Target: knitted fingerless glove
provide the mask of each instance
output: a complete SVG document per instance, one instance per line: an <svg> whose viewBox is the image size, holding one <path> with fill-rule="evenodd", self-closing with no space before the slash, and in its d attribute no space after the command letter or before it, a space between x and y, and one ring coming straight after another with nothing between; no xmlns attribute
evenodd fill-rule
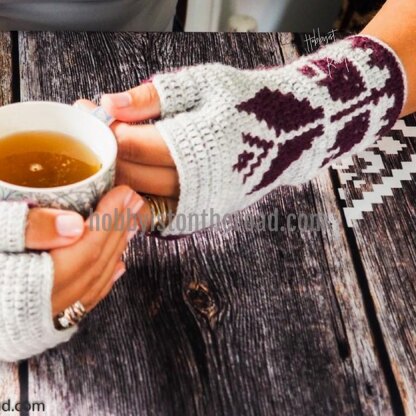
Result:
<svg viewBox="0 0 416 416"><path fill-rule="evenodd" d="M310 180L322 169L341 157L358 152L371 144L381 135L390 130L400 113L406 98L406 78L401 62L393 50L378 39L368 36L354 35L326 46L283 67L252 70L241 70L218 64L199 65L171 73L156 75L151 79L161 99L162 120L155 123L170 150L178 171L180 182L180 198L176 215L164 235L188 233L213 224L222 216L250 205L278 186L298 184Z"/></svg>
<svg viewBox="0 0 416 416"><path fill-rule="evenodd" d="M2 201L0 205L0 252L0 295L0 361L15 361L26 358L39 353L60 343L68 341L76 330L75 327L61 332L55 329L52 318L51 296L54 272L52 259L48 253L24 253L25 245L25 232L28 208L25 203Z"/></svg>

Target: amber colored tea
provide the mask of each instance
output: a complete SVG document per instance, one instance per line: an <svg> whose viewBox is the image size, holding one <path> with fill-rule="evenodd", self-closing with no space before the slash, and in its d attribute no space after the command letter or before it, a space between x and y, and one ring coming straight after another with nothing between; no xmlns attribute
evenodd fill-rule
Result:
<svg viewBox="0 0 416 416"><path fill-rule="evenodd" d="M101 167L101 162L91 149L84 144L70 136L60 133L48 131L32 131L13 134L0 139L0 180L16 185L38 188L47 188L68 185L81 181L95 174Z"/></svg>

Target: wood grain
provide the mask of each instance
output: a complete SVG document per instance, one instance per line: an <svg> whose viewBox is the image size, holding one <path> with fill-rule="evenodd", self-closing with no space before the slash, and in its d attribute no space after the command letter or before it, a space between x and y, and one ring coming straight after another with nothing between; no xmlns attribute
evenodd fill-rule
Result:
<svg viewBox="0 0 416 416"><path fill-rule="evenodd" d="M0 82L0 104L3 105L10 103L12 100L12 66L11 37L9 33L0 32L0 67L1 71Z"/></svg>
<svg viewBox="0 0 416 416"><path fill-rule="evenodd" d="M416 415L416 267L416 181L414 175L411 181L402 181L402 188L393 189L392 196L383 197L383 203L374 205L372 212L364 212L362 220L355 221L352 228L361 257L363 266L383 334L392 367L407 415ZM392 169L402 169L402 162L408 162L416 153L416 134L412 137L405 137L401 130L393 130L388 134L405 145L398 155L389 155L379 152L384 166L383 171L376 174L363 174L365 185L358 189L349 183L343 187L348 201L362 198L363 191L371 191L373 184L387 182L384 177L392 176ZM352 171L362 172L366 164L363 160L356 158ZM411 115L405 118L407 125L416 126L416 115Z"/></svg>
<svg viewBox="0 0 416 416"><path fill-rule="evenodd" d="M109 297L84 322L81 329L71 342L30 361L29 396L45 399L49 414L86 415L366 415L392 415L389 393L373 344L333 188L326 172L312 183L299 187L280 188L246 210L235 215L230 225L213 228L179 240L169 241L140 236L133 240L126 257L128 272ZM191 64L216 61L244 68L277 65L296 56L290 34L186 34L22 33L20 37L22 99L43 99L71 102L81 96L96 99L102 92L119 91L136 85L156 71ZM324 211L332 223L319 232L290 230L286 226L289 214L315 215ZM276 215L279 230L240 230L248 218Z"/></svg>
<svg viewBox="0 0 416 416"><path fill-rule="evenodd" d="M402 186L394 189L391 196L384 196L381 204L373 204L372 211L363 213L363 219L354 221L352 229L352 243L360 255L358 260L363 276L368 285L369 297L367 301L372 303L375 311L375 318L380 329L387 353L388 364L394 377L405 413L409 415L416 415L416 248L416 182L414 174L411 180L402 181ZM402 162L408 163L416 153L416 113L403 118L406 125L414 127L414 132L407 138L401 129L394 129L386 135L392 137L404 146L397 155L389 154L379 150L374 151L381 157L382 169L376 173L363 173L368 164L363 158L353 157L354 163L347 171L356 174L355 178L362 180L362 185L357 187L350 181L341 187L345 200L345 205L349 207L353 206L353 200L362 200L364 192L372 192L374 184L386 183L394 170L403 170ZM301 50L307 52L303 37L299 37ZM341 31L336 37L346 36Z"/></svg>
<svg viewBox="0 0 416 416"><path fill-rule="evenodd" d="M325 214L324 216L329 219L330 226L323 230L322 237L324 241L325 254L331 274L328 286L333 292L333 303L335 327L338 332L338 343L340 354L350 355L353 362L353 371L361 375L357 378L360 382L357 386L360 391L359 395L364 414L387 414L391 411L386 404L386 400L389 395L384 384L383 375L378 367L379 363L374 355L377 348L373 341L371 332L368 327L368 322L362 319L364 304L363 296L356 279L350 277L356 275L351 258L351 251L342 224L342 215L334 195L335 191L331 181L329 171L325 171L311 182L312 192L315 198L315 205L317 212ZM285 62L291 62L299 56L299 52L289 40L294 38L291 33L279 34L282 53L285 58ZM368 396L374 395L375 389L379 391L375 394L381 398L376 407L374 402L368 400ZM368 372L377 369L373 376L376 380L375 386L369 381Z"/></svg>
<svg viewBox="0 0 416 416"><path fill-rule="evenodd" d="M0 105L10 104L12 100L12 65L11 42L11 38L9 33L0 32ZM12 407L19 399L20 391L19 387L18 368L18 364L11 364L0 362L0 414L1 412L1 403L10 400Z"/></svg>

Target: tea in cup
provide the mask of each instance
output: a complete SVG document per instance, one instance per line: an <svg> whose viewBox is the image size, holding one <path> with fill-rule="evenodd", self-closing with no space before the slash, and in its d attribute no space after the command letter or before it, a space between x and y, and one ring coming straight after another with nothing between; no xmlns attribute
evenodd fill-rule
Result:
<svg viewBox="0 0 416 416"><path fill-rule="evenodd" d="M89 113L73 106L52 102L23 102L0 107L0 200L26 201L36 206L75 210L86 217L102 196L114 186L117 145L115 137L108 125L112 120L101 108Z"/></svg>

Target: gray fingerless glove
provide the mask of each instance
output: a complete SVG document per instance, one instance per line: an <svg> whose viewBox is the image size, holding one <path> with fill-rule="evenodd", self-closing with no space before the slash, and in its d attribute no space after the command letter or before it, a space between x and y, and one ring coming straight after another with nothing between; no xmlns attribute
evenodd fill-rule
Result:
<svg viewBox="0 0 416 416"><path fill-rule="evenodd" d="M152 81L161 99L162 119L155 124L170 150L178 171L180 183L180 197L176 215L164 235L189 233L213 224L224 215L248 206L278 186L298 184L310 180L321 170L340 158L358 152L371 144L381 135L390 130L403 108L406 95L406 81L404 69L395 52L387 45L373 37L356 35L323 47L311 55L302 57L283 67L252 70L241 70L218 64L201 65L154 76Z"/></svg>
<svg viewBox="0 0 416 416"><path fill-rule="evenodd" d="M77 329L75 327L61 332L55 329L52 318L51 294L52 292L54 272L52 259L48 253L24 253L25 241L25 232L28 209L26 203L0 201L0 255L0 361L15 361L26 358L39 353L60 343L68 341Z"/></svg>

